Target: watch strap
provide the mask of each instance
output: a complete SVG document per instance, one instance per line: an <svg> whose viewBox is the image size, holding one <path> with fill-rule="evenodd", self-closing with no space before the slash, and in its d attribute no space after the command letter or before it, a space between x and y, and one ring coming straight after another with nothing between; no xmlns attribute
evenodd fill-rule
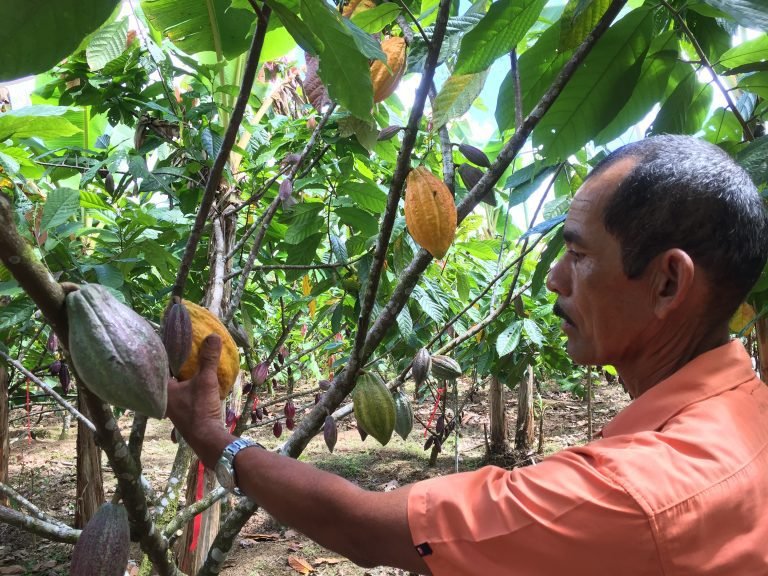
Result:
<svg viewBox="0 0 768 576"><path fill-rule="evenodd" d="M230 469L234 484L232 491L236 496L242 496L243 494L237 485L236 477L234 467L234 457L242 450L249 447L256 447L264 449L266 448L257 442L246 438L237 438L225 447L219 459L219 462L226 465Z"/></svg>

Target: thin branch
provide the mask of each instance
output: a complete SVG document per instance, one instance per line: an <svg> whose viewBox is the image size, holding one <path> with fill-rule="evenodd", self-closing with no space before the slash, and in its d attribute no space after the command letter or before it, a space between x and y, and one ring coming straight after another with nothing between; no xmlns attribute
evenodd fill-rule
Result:
<svg viewBox="0 0 768 576"><path fill-rule="evenodd" d="M371 249L353 258L344 262L331 263L327 264L303 265L265 265L253 266L251 272L260 271L289 270L294 270L307 271L325 269L334 269L344 267L348 267L366 256L370 255ZM235 270L228 275L223 279L228 280L242 274L242 270Z"/></svg>
<svg viewBox="0 0 768 576"><path fill-rule="evenodd" d="M18 362L10 357L0 349L0 356L22 373L41 388L59 404L85 425L92 432L96 430L94 424L54 390L22 365Z"/></svg>
<svg viewBox="0 0 768 576"><path fill-rule="evenodd" d="M707 69L711 76L743 130L745 138L750 141L754 140L754 136L749 126L746 122L731 98L729 91L725 89L698 41L690 29L682 16L669 4L667 0L660 0L661 4L669 10L693 45L700 59L703 66Z"/></svg>
<svg viewBox="0 0 768 576"><path fill-rule="evenodd" d="M172 296L182 297L184 289L204 226L206 222L227 161L235 141L253 85L267 29L271 9L265 4L260 14L247 59L240 91L218 154L210 171L202 201L192 230L190 234L172 291Z"/></svg>
<svg viewBox="0 0 768 576"><path fill-rule="evenodd" d="M62 522L48 516L44 513L35 505L13 489L14 488L0 482L0 494L3 494L24 508L37 519L47 523L65 528L70 528Z"/></svg>
<svg viewBox="0 0 768 576"><path fill-rule="evenodd" d="M408 15L414 23L418 30L424 42L428 49L431 49L432 44L418 20L408 7L403 0L395 0L404 10ZM398 22L405 33L406 29L410 31L410 27L406 24L404 27L402 23Z"/></svg>
<svg viewBox="0 0 768 576"><path fill-rule="evenodd" d="M515 107L515 129L518 130L521 128L523 121L523 111L522 94L517 53L515 48L510 53L510 71L512 75L514 89Z"/></svg>
<svg viewBox="0 0 768 576"><path fill-rule="evenodd" d="M13 526L38 535L52 541L68 543L72 544L76 543L82 531L54 524L29 516L12 509L0 505L0 520Z"/></svg>
<svg viewBox="0 0 768 576"><path fill-rule="evenodd" d="M204 511L229 493L225 488L218 486L201 499L188 506L169 523L163 530L163 536L169 540L173 540L174 534L178 531L188 522L198 514Z"/></svg>

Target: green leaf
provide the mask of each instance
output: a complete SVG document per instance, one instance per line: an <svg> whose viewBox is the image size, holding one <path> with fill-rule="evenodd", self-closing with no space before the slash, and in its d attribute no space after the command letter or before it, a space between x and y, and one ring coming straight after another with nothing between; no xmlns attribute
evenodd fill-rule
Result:
<svg viewBox="0 0 768 576"><path fill-rule="evenodd" d="M486 70L499 57L512 51L524 37L529 28L536 22L547 0L499 0L490 5L488 12L478 24L463 36L454 74L459 75L474 74Z"/></svg>
<svg viewBox="0 0 768 576"><path fill-rule="evenodd" d="M501 358L514 351L518 346L522 332L523 324L521 321L515 321L499 335L496 341L496 349L499 356Z"/></svg>
<svg viewBox="0 0 768 576"><path fill-rule="evenodd" d="M462 270L457 270L456 275L457 293L462 301L468 301L470 294L470 288L468 275Z"/></svg>
<svg viewBox="0 0 768 576"><path fill-rule="evenodd" d="M330 234L330 238L331 248L335 257L337 261L343 263L347 261L348 257L346 246L340 238L334 234Z"/></svg>
<svg viewBox="0 0 768 576"><path fill-rule="evenodd" d="M369 213L359 208L353 207L340 207L335 209L335 212L338 216L341 222L351 227L355 230L362 232L366 237L370 237L376 235L379 227L378 220Z"/></svg>
<svg viewBox="0 0 768 576"><path fill-rule="evenodd" d="M381 47L380 43L375 40L372 36L358 27L349 20L343 18L343 23L351 34L359 51L370 60L379 60L385 63L387 62L387 58Z"/></svg>
<svg viewBox="0 0 768 576"><path fill-rule="evenodd" d="M77 133L79 129L63 116L69 109L64 107L52 106L30 106L7 112L0 116L0 142L7 139L44 138L62 136L70 136Z"/></svg>
<svg viewBox="0 0 768 576"><path fill-rule="evenodd" d="M579 46L605 13L611 4L610 0L569 0L560 19L568 24L561 30L560 43L560 50L565 51Z"/></svg>
<svg viewBox="0 0 768 576"><path fill-rule="evenodd" d="M763 136L750 143L736 155L737 162L749 173L753 180L758 185L768 183L768 136Z"/></svg>
<svg viewBox="0 0 768 576"><path fill-rule="evenodd" d="M312 32L311 28L300 19L295 12L286 6L278 0L267 0L267 4L273 9L287 30L299 46L307 52L315 56L322 50L323 46L322 41Z"/></svg>
<svg viewBox="0 0 768 576"><path fill-rule="evenodd" d="M128 31L128 22L126 18L121 20L104 26L98 30L92 35L86 51L86 57L89 67L94 71L101 70L104 66L118 57L125 51Z"/></svg>
<svg viewBox="0 0 768 576"><path fill-rule="evenodd" d="M67 188L58 188L48 195L44 208L40 226L43 229L51 229L65 222L79 211L80 207L80 195L78 191Z"/></svg>
<svg viewBox="0 0 768 576"><path fill-rule="evenodd" d="M700 84L697 80L695 69L687 64L680 64L688 68L687 74L664 103L654 121L649 134L693 134L697 132L708 113L712 97L712 87L708 84Z"/></svg>
<svg viewBox="0 0 768 576"><path fill-rule="evenodd" d="M532 179L526 181L514 187L510 193L508 204L509 208L520 204L528 200L533 193L540 189L546 179L552 176L556 169L554 166L547 166L535 173ZM512 177L506 182L508 186ZM514 173L518 174L520 171Z"/></svg>
<svg viewBox="0 0 768 576"><path fill-rule="evenodd" d="M544 345L544 337L541 330L535 321L528 318L524 318L522 322L523 322L523 330L525 334L530 341L536 345L540 347Z"/></svg>
<svg viewBox="0 0 768 576"><path fill-rule="evenodd" d="M373 105L373 91L369 68L368 60L356 47L354 39L340 15L324 2L313 0L302 0L302 18L307 22L311 22L314 30L324 45L319 55L320 66L318 72L332 100L339 102L357 117L363 119L370 119Z"/></svg>
<svg viewBox="0 0 768 576"><path fill-rule="evenodd" d="M448 78L435 99L433 107L433 129L438 130L451 119L460 117L470 109L472 104L482 91L488 72L484 71L480 73L460 75L454 74Z"/></svg>
<svg viewBox="0 0 768 576"><path fill-rule="evenodd" d="M448 58L456 53L463 35L473 28L483 18L483 14L469 13L461 17L449 18L443 42L441 46L437 64L442 64ZM415 36L408 53L407 73L423 73L428 48L420 34ZM424 30L426 36L431 40L434 33L434 26L428 26Z"/></svg>
<svg viewBox="0 0 768 576"><path fill-rule="evenodd" d="M375 214L379 214L383 213L386 207L387 199L387 194L380 189L379 187L372 183L354 182L344 182L339 189L340 194L349 196L354 202L358 206Z"/></svg>
<svg viewBox="0 0 768 576"><path fill-rule="evenodd" d="M759 72L741 78L739 81L738 87L743 90L751 92L759 96L764 99L768 99L768 72Z"/></svg>
<svg viewBox="0 0 768 576"><path fill-rule="evenodd" d="M534 146L543 146L545 157L565 159L597 135L623 106L633 91L654 32L654 12L647 9L639 9L628 14L606 32L565 87L562 93L542 119L534 131L533 138Z"/></svg>
<svg viewBox="0 0 768 576"><path fill-rule="evenodd" d="M384 3L374 8L358 12L351 17L352 22L361 29L369 33L378 33L394 21L400 13L401 9L396 3Z"/></svg>
<svg viewBox="0 0 768 576"><path fill-rule="evenodd" d="M27 299L14 301L10 304L1 308L2 312L0 315L0 331L13 327L14 325L21 324L32 318L35 312L35 306L31 304Z"/></svg>
<svg viewBox="0 0 768 576"><path fill-rule="evenodd" d="M3 30L3 45L0 51L0 82L43 72L51 68L71 53L75 51L87 34L91 33L108 19L118 4L118 0L59 0L53 5L47 0L3 0L0 4L0 20Z"/></svg>
<svg viewBox="0 0 768 576"><path fill-rule="evenodd" d="M728 14L735 20L744 27L761 29L768 32L768 6L764 0L703 0L708 4Z"/></svg>
<svg viewBox="0 0 768 576"><path fill-rule="evenodd" d="M245 52L249 45L248 35L254 16L253 11L231 8L229 0L141 0L141 6L150 24L183 51L189 54L195 54L205 51L211 51L228 59L234 58Z"/></svg>
<svg viewBox="0 0 768 576"><path fill-rule="evenodd" d="M533 275L531 285L531 294L535 295L539 293L549 272L551 264L556 259L564 245L564 240L563 238L562 227L554 233L540 257Z"/></svg>
<svg viewBox="0 0 768 576"><path fill-rule="evenodd" d="M402 336L407 336L413 332L413 322L409 311L407 306L404 306L396 318L399 329Z"/></svg>
<svg viewBox="0 0 768 576"><path fill-rule="evenodd" d="M342 137L355 136L359 143L369 151L373 150L376 145L379 132L375 122L371 120L364 120L351 115L338 120L339 134Z"/></svg>
<svg viewBox="0 0 768 576"><path fill-rule="evenodd" d="M412 294L417 301L422 311L437 324L442 324L444 317L443 311L440 305L420 286L418 285L414 287Z"/></svg>
<svg viewBox="0 0 768 576"><path fill-rule="evenodd" d="M114 210L114 208L105 202L103 198L96 193L88 190L81 190L79 193L79 205L81 208L92 209Z"/></svg>
<svg viewBox="0 0 768 576"><path fill-rule="evenodd" d="M723 54L718 63L719 67L723 68L727 74L739 73L754 70L764 70L768 69L768 35L762 35L757 38L745 42L729 50Z"/></svg>
<svg viewBox="0 0 768 576"><path fill-rule="evenodd" d="M703 137L714 144L718 144L725 141L741 141L743 132L741 126L733 112L729 109L722 108L718 108L707 121L704 127L704 132Z"/></svg>
<svg viewBox="0 0 768 576"><path fill-rule="evenodd" d="M295 265L303 265L310 264L315 260L317 249L321 241L324 237L324 233L319 233L310 236L298 244L288 245L286 259L286 264Z"/></svg>
<svg viewBox="0 0 768 576"><path fill-rule="evenodd" d="M469 255L482 260L496 260L498 257L499 240L470 240L465 242L456 243L456 249L469 254Z"/></svg>

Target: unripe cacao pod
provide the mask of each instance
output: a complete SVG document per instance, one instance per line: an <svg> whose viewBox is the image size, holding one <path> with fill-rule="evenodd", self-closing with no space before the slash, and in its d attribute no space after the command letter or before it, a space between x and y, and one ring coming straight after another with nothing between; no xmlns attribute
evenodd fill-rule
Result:
<svg viewBox="0 0 768 576"><path fill-rule="evenodd" d="M432 361L431 372L437 379L454 379L460 377L463 373L461 368L457 361L448 356L442 355L432 355Z"/></svg>
<svg viewBox="0 0 768 576"><path fill-rule="evenodd" d="M390 125L380 131L377 138L378 141L384 141L392 139L396 135L404 128L398 125Z"/></svg>
<svg viewBox="0 0 768 576"><path fill-rule="evenodd" d="M51 363L49 367L49 371L50 375L54 376L59 374L62 365L62 361L58 359Z"/></svg>
<svg viewBox="0 0 768 576"><path fill-rule="evenodd" d="M134 311L120 302L104 287L94 284L87 284L66 295L66 306L69 325L69 348L74 367L88 389L106 402L122 407L134 410L151 417L162 418L165 413L167 398L168 361L162 341L148 322Z"/></svg>
<svg viewBox="0 0 768 576"><path fill-rule="evenodd" d="M412 366L412 375L417 387L423 383L429 375L431 366L431 356L429 352L426 348L421 348L417 353L414 358Z"/></svg>
<svg viewBox="0 0 768 576"><path fill-rule="evenodd" d="M438 178L432 174L428 168L420 166L410 172L407 178L406 188L405 209L406 224L409 232L418 245L427 250L433 257L440 259L446 254L454 238L457 224L457 213L454 199L446 185Z"/></svg>
<svg viewBox="0 0 768 576"><path fill-rule="evenodd" d="M376 374L368 372L360 376L352 393L354 412L357 422L372 436L384 446L388 443L394 430L396 416L394 399L384 383Z"/></svg>
<svg viewBox="0 0 768 576"><path fill-rule="evenodd" d="M58 373L60 384L65 395L69 392L71 383L71 377L70 372L66 363L61 363Z"/></svg>
<svg viewBox="0 0 768 576"><path fill-rule="evenodd" d="M182 303L188 310L192 325L192 344L189 356L180 369L178 376L179 380L187 380L193 377L199 370L198 355L203 340L212 334L217 334L222 340L221 356L217 372L220 399L224 399L232 388L239 374L240 364L239 352L236 344L226 328L217 317L205 308L184 299Z"/></svg>
<svg viewBox="0 0 768 576"><path fill-rule="evenodd" d="M58 347L58 339L54 331L51 330L46 344L46 348L50 354L55 353Z"/></svg>
<svg viewBox="0 0 768 576"><path fill-rule="evenodd" d="M468 164L461 164L457 170L467 190L471 190L477 184L484 174L483 171L476 167ZM495 191L492 186L481 200L483 202L492 206L496 206L497 202L495 194Z"/></svg>
<svg viewBox="0 0 768 576"><path fill-rule="evenodd" d="M376 60L371 66L371 76L373 87L373 93L374 103L381 102L390 96L395 91L404 72L406 67L406 44L404 38L400 37L390 37L381 42L381 48L387 58L386 64L380 60Z"/></svg>
<svg viewBox="0 0 768 576"><path fill-rule="evenodd" d="M181 303L180 299L176 298L177 301L172 304L164 317L162 331L162 338L167 354L171 375L178 376L181 368L189 357L192 347L192 324L190 315L187 307Z"/></svg>
<svg viewBox="0 0 768 576"><path fill-rule="evenodd" d="M472 163L482 167L488 168L491 166L491 162L485 153L476 147L466 144L459 144L459 150L464 157Z"/></svg>
<svg viewBox="0 0 768 576"><path fill-rule="evenodd" d="M405 440L406 440L413 427L413 413L411 405L407 397L403 394L402 390L400 390L394 394L396 413L395 432Z"/></svg>
<svg viewBox="0 0 768 576"><path fill-rule="evenodd" d="M73 550L70 568L70 576L123 576L128 563L130 548L130 531L127 513L123 506L110 503L106 503L101 506L82 531Z"/></svg>
<svg viewBox="0 0 768 576"><path fill-rule="evenodd" d="M335 419L329 414L324 421L323 432L324 440L330 452L332 453L336 444L337 440L337 428Z"/></svg>

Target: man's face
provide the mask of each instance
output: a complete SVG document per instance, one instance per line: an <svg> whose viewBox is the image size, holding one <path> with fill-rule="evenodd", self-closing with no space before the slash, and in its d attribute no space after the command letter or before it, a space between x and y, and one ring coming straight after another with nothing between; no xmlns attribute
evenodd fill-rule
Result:
<svg viewBox="0 0 768 576"><path fill-rule="evenodd" d="M653 311L646 273L635 279L629 279L623 272L619 242L604 227L603 214L606 203L636 161L630 157L616 162L594 177L587 180L577 193L572 203L564 225L566 252L551 270L547 282L547 288L558 295L555 311L565 319L562 326L568 338L567 350L572 359L578 364L610 364L621 366L625 359L632 359L647 341Z"/></svg>

